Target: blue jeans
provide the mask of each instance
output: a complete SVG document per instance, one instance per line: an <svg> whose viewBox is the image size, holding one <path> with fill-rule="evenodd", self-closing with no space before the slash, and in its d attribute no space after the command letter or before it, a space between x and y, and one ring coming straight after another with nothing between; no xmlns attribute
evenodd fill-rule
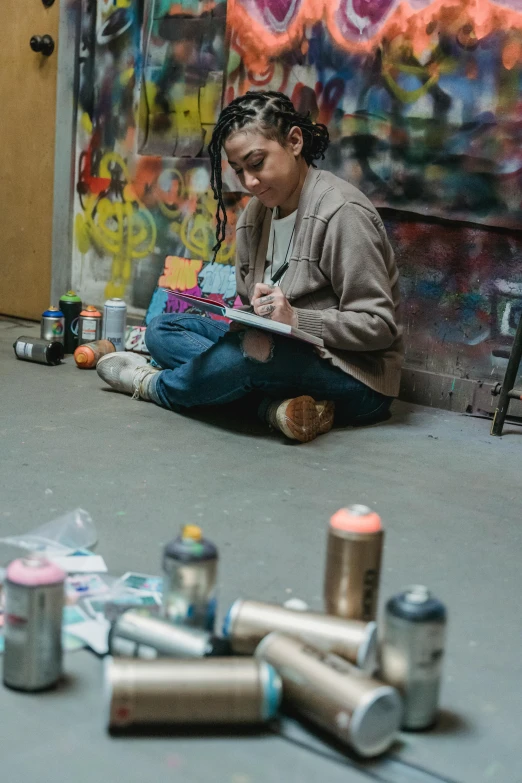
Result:
<svg viewBox="0 0 522 783"><path fill-rule="evenodd" d="M230 331L227 323L193 314L164 314L153 319L146 330L145 341L152 358L163 370L153 376L149 390L151 398L160 406L177 411L197 406L219 405L235 401L253 392L263 399L259 411L262 419L270 402L274 399L282 399L308 394L316 400L330 399L336 403L335 423L342 426L370 424L387 418L389 408L393 398L380 394L320 357L310 344L277 335L250 330L250 336L263 335L270 338L271 344L262 338L265 351L257 352L247 348L246 331ZM253 358L251 354L256 354L262 358Z"/></svg>

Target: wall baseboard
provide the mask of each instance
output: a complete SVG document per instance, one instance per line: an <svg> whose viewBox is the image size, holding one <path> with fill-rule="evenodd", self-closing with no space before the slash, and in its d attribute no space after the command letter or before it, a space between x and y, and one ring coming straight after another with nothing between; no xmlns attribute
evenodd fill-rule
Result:
<svg viewBox="0 0 522 783"><path fill-rule="evenodd" d="M403 368L399 398L404 401L443 409L461 413L478 414L493 414L498 400L498 396L493 396L492 391L497 384L493 382L466 379L432 372L424 370L406 367ZM514 400L510 402L509 417L522 417L522 401Z"/></svg>

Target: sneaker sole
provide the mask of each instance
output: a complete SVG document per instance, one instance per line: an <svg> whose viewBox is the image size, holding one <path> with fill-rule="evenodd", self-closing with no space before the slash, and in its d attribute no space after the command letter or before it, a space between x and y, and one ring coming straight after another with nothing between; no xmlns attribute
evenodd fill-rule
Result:
<svg viewBox="0 0 522 783"><path fill-rule="evenodd" d="M291 399L286 404L282 404L277 412L277 422L279 427L284 434L291 439L304 443L315 439L319 433L320 425L319 416L313 398L307 395Z"/></svg>
<svg viewBox="0 0 522 783"><path fill-rule="evenodd" d="M331 430L334 422L335 408L335 403L331 401L323 401L316 403L319 419L319 427L318 434L325 434Z"/></svg>

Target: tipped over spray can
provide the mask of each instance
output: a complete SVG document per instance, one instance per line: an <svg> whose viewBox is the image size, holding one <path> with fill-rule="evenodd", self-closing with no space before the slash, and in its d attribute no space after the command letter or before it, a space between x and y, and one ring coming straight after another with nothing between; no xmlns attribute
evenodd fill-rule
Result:
<svg viewBox="0 0 522 783"><path fill-rule="evenodd" d="M74 353L74 359L77 367L81 369L88 369L95 368L100 358L106 354L116 351L114 346L109 340L98 340L98 341L78 346Z"/></svg>
<svg viewBox="0 0 522 783"><path fill-rule="evenodd" d="M65 573L57 565L37 556L30 556L13 561L7 566L5 584L5 646L3 660L3 682L7 687L24 691L39 691L55 686L62 674L62 645L61 636Z"/></svg>
<svg viewBox="0 0 522 783"><path fill-rule="evenodd" d="M56 306L51 306L42 314L41 323L41 338L46 340L49 342L61 342L63 345L64 337L64 327L65 321L63 313Z"/></svg>
<svg viewBox="0 0 522 783"><path fill-rule="evenodd" d="M167 657L182 658L200 658L216 655L224 655L228 649L226 643L214 637L209 633L195 628L188 628L174 624L164 619L154 616L142 609L129 609L120 615L112 625L109 635L109 653L114 656L145 658Z"/></svg>
<svg viewBox="0 0 522 783"><path fill-rule="evenodd" d="M377 756L388 749L395 739L400 725L402 705L400 696L396 689L368 677L339 656L323 652L298 640L279 633L272 633L263 639L255 651L256 658L267 661L278 671L282 679L285 703L365 757Z"/></svg>
<svg viewBox="0 0 522 783"><path fill-rule="evenodd" d="M325 609L330 614L349 619L368 621L373 621L376 617L384 532L379 515L363 505L352 505L337 512L331 517L329 525L325 573L324 594Z"/></svg>
<svg viewBox="0 0 522 783"><path fill-rule="evenodd" d="M121 728L136 724L172 724L182 726L198 724L258 724L269 720L275 716L281 700L281 679L273 667L263 661L243 658L213 658L175 661L167 659L144 660L115 659L108 657L105 666L105 686L108 704L108 728Z"/></svg>
<svg viewBox="0 0 522 783"><path fill-rule="evenodd" d="M64 357L64 348L62 342L52 342L45 339L22 335L13 344L16 357L21 360L49 365L58 365Z"/></svg>
<svg viewBox="0 0 522 783"><path fill-rule="evenodd" d="M238 599L230 608L224 621L223 636L229 640L233 652L243 654L251 654L262 639L273 631L278 631L300 639L324 651L335 653L352 662L370 674L375 671L377 660L377 631L375 622L349 621L339 618L317 613L290 609L274 604Z"/></svg>
<svg viewBox="0 0 522 783"><path fill-rule="evenodd" d="M166 545L163 554L164 585L163 598L164 615L172 622L212 631L215 625L218 552L215 545L203 536L201 529L195 525L184 525L180 535Z"/></svg>
<svg viewBox="0 0 522 783"><path fill-rule="evenodd" d="M423 585L413 585L389 600L386 607L381 652L381 674L383 679L397 688L402 693L404 701L404 713L402 725L403 729L418 730L429 728L435 721L437 712L445 641L447 614L445 606Z"/></svg>
<svg viewBox="0 0 522 783"><path fill-rule="evenodd" d="M102 338L108 340L114 344L116 351L125 351L125 336L127 309L126 303L121 298L113 298L106 301L104 305L103 320Z"/></svg>
<svg viewBox="0 0 522 783"><path fill-rule="evenodd" d="M75 291L70 290L60 298L59 303L60 308L64 315L64 350L66 354L72 354L78 345L77 324L82 308L82 303L80 298Z"/></svg>
<svg viewBox="0 0 522 783"><path fill-rule="evenodd" d="M85 309L81 311L78 320L78 346L100 340L102 335L102 314L93 305L88 305Z"/></svg>

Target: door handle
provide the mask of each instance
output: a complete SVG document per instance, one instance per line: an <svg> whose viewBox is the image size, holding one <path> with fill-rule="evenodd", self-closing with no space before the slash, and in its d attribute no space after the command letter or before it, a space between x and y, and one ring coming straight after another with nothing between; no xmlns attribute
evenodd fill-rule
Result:
<svg viewBox="0 0 522 783"><path fill-rule="evenodd" d="M36 35L31 37L30 42L30 47L34 52L38 52L47 57L51 55L54 51L55 45L53 38L49 35L44 35L42 36Z"/></svg>

